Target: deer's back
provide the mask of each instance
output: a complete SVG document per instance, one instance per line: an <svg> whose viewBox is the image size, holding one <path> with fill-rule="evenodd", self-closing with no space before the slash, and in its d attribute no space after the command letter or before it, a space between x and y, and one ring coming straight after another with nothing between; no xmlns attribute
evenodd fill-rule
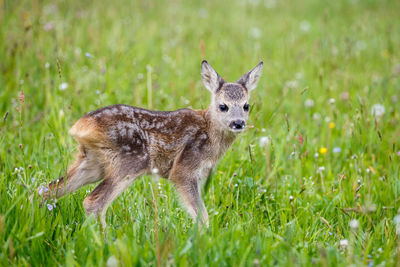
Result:
<svg viewBox="0 0 400 267"><path fill-rule="evenodd" d="M132 158L133 161L148 158L148 168L158 168L162 176L167 176L170 169L176 156L186 148L190 148L195 153L205 149L208 143L207 124L201 112L188 109L182 109L174 111L152 111L125 105L113 105L88 113L75 123L75 125L71 128L70 133L80 144L98 149L108 149L113 151L126 158Z"/></svg>

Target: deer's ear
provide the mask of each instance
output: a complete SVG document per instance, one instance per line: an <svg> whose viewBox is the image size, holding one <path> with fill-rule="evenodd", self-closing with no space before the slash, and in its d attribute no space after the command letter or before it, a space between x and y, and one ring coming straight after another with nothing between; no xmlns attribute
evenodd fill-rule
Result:
<svg viewBox="0 0 400 267"><path fill-rule="evenodd" d="M224 81L212 67L206 60L203 60L201 66L202 81L205 86L210 92L215 93L221 86L224 82Z"/></svg>
<svg viewBox="0 0 400 267"><path fill-rule="evenodd" d="M261 61L258 65L248 72L241 77L237 82L237 83L241 84L249 91L250 91L256 88L258 82L261 75L261 73L263 66L263 62Z"/></svg>

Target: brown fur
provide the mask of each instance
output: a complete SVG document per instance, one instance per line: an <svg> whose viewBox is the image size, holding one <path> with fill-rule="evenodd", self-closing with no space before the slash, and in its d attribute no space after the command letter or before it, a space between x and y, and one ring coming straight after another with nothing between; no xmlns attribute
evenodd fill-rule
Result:
<svg viewBox="0 0 400 267"><path fill-rule="evenodd" d="M60 197L90 183L101 181L99 185L84 199L84 206L88 214L99 215L104 226L106 210L113 200L117 197L138 177L145 174L149 174L156 168L160 175L174 183L189 212L194 219L199 218L200 222L208 225L208 216L200 194L199 180L208 176L219 159L233 142L239 130L232 128L232 120L247 120L247 111L243 111L243 105L247 103L249 91L246 87L247 80L242 77L240 83L225 83L206 61L202 63L203 82L212 93L213 97L209 108L199 111L188 109L164 112L147 110L126 105L119 105L109 106L89 113L76 122L69 132L81 146L75 162L69 169L65 179L61 178L49 184L44 197ZM229 111L223 112L217 109L222 102L230 107ZM260 63L254 70L261 72ZM249 78L253 74L246 73ZM253 85L258 81L251 81Z"/></svg>

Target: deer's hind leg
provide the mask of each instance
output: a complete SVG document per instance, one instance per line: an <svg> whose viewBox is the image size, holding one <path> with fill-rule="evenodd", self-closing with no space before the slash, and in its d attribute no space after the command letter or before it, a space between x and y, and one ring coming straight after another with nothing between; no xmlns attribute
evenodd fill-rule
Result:
<svg viewBox="0 0 400 267"><path fill-rule="evenodd" d="M95 150L90 149L80 146L80 152L77 156L75 161L69 168L67 172L66 178L62 177L52 182L43 190L43 188L38 189L44 191L42 195L46 198L53 197L57 198L61 197L66 194L70 193L76 190L85 185L96 182L104 178L104 164L99 160L98 155Z"/></svg>
<svg viewBox="0 0 400 267"><path fill-rule="evenodd" d="M107 209L112 202L128 187L129 187L136 178L145 173L148 168L149 162L149 157L146 155L139 158L140 159L135 158L120 156L113 157L113 159L106 168L106 174L104 179L85 199L83 203L84 206L88 215L93 214L97 217L98 215L104 228L106 226L105 217Z"/></svg>

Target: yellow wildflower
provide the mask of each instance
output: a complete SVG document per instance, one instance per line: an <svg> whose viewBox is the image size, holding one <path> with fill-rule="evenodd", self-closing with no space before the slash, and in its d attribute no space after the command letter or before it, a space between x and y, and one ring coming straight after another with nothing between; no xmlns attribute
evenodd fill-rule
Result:
<svg viewBox="0 0 400 267"><path fill-rule="evenodd" d="M328 150L326 147L321 147L319 150L320 153L322 154L326 154Z"/></svg>
<svg viewBox="0 0 400 267"><path fill-rule="evenodd" d="M334 122L330 122L329 125L330 130L331 129L335 128L336 124Z"/></svg>

